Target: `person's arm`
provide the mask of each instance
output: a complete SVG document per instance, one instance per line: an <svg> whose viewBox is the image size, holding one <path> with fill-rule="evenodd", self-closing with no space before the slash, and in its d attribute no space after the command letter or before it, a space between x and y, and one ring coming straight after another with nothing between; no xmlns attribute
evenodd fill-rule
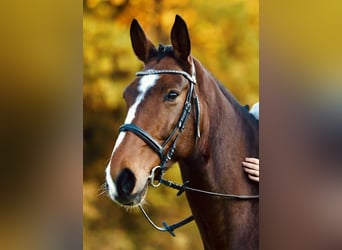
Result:
<svg viewBox="0 0 342 250"><path fill-rule="evenodd" d="M259 159L255 158L245 158L245 159L242 163L243 168L246 173L248 173L248 177L252 180L258 182L259 182Z"/></svg>

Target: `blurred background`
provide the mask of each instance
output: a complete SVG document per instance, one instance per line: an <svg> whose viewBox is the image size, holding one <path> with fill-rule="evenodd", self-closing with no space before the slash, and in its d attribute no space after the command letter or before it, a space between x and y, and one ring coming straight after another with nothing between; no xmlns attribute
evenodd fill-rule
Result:
<svg viewBox="0 0 342 250"><path fill-rule="evenodd" d="M176 238L154 231L138 212L132 211L128 213L114 204L104 195L98 195L103 179L104 166L113 147L119 124L123 122L124 106L121 99L122 88L134 78L134 72L142 67L131 51L128 33L131 19L137 17L154 43L168 43L168 36L175 13L180 14L188 22L192 41L192 53L243 103L253 104L258 98L258 66L260 69L260 98L262 102L262 117L260 125L262 172L260 208L260 249L280 250L297 249L309 250L342 249L342 170L341 165L342 119L342 64L341 1L278 1L260 0L260 67L258 63L259 31L258 2L254 1L132 1L74 1L14 0L2 2L0 13L1 38L0 43L0 159L1 164L0 249L22 250L61 249L201 249L201 243L195 224L187 225L176 232ZM148 190L149 212L159 225L164 220L170 224L190 214L184 197L177 198L171 190ZM179 181L176 166L166 177ZM84 178L82 175L84 154Z"/></svg>
<svg viewBox="0 0 342 250"><path fill-rule="evenodd" d="M135 56L131 47L129 32L129 27L133 18L137 18L147 35L156 46L160 43L169 44L169 35L176 14L181 15L188 25L192 47L192 53L238 100L242 104L252 105L259 100L259 4L257 0L206 1L202 0L110 0L106 1L92 0L83 0L83 140L84 163L83 186L83 250L100 249L123 250L138 249L148 250L157 249L202 249L202 243L195 222L176 230L176 237L155 231L138 210L127 211L113 203L105 194L101 194L101 186L104 181L104 172L106 163L112 151L119 127L124 121L126 110L122 95L123 90L135 77L135 72L139 71L143 65ZM175 223L191 214L185 197L177 197L175 191L163 188L154 189L150 188L147 197L147 211L159 226L164 220L169 224ZM167 174L167 178L181 183L178 166L174 166Z"/></svg>

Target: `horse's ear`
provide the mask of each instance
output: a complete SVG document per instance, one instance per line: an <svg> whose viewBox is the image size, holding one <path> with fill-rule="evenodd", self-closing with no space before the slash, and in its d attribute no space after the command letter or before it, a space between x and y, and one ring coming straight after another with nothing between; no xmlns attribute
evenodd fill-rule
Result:
<svg viewBox="0 0 342 250"><path fill-rule="evenodd" d="M130 29L131 43L134 51L136 55L139 59L145 63L149 60L148 59L157 53L157 51L155 47L151 41L147 38L142 28L136 19L133 19L131 25Z"/></svg>
<svg viewBox="0 0 342 250"><path fill-rule="evenodd" d="M173 48L176 58L182 60L180 61L190 63L190 57L189 59L191 48L190 40L187 26L184 20L178 15L176 15L174 24L173 25L171 32L171 40Z"/></svg>

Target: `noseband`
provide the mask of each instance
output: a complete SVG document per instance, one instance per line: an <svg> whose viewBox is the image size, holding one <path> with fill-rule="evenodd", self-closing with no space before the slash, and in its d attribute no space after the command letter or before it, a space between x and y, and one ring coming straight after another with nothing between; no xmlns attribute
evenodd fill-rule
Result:
<svg viewBox="0 0 342 250"><path fill-rule="evenodd" d="M167 74L174 74L181 75L186 78L189 82L189 86L183 108L176 125L172 130L164 142L160 144L148 133L143 129L133 123L125 124L122 125L119 130L121 132L126 132L128 131L133 133L145 142L150 148L156 152L161 160L161 165L157 167L161 169L163 175L166 169L166 165L173 155L176 148L178 137L184 130L186 122L188 118L191 111L192 102L194 102L196 114L195 115L196 139L200 138L200 131L199 127L200 121L200 107L197 94L194 89L196 82L195 72L192 76L188 73L184 71L180 70L148 70L135 73L138 76L154 75ZM179 131L172 143L168 151L165 154L165 149L168 144L175 135L177 131ZM153 178L150 185L156 186L153 181ZM156 184L159 185L160 183Z"/></svg>

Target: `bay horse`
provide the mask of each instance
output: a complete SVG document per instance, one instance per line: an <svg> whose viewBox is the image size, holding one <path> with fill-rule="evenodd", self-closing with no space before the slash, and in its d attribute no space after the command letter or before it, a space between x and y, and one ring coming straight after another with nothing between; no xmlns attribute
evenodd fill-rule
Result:
<svg viewBox="0 0 342 250"><path fill-rule="evenodd" d="M137 77L125 90L123 96L126 102L128 110L127 116L118 136L110 159L105 171L107 192L109 197L121 206L128 207L141 206L146 196L148 186L154 181L150 174L158 171L160 176L175 162L179 163L182 179L188 182L190 187L217 192L235 194L258 194L258 183L249 180L241 167L241 163L245 157L258 157L259 151L258 121L203 67L199 61L190 54L191 48L189 33L185 21L177 15L171 31L171 39L172 45L155 47L145 34L137 20L133 20L130 27L131 43L136 56L145 64L143 70L137 73ZM258 199L239 200L223 198L185 191L187 199L200 232L203 244L205 249L254 249L258 249Z"/></svg>

